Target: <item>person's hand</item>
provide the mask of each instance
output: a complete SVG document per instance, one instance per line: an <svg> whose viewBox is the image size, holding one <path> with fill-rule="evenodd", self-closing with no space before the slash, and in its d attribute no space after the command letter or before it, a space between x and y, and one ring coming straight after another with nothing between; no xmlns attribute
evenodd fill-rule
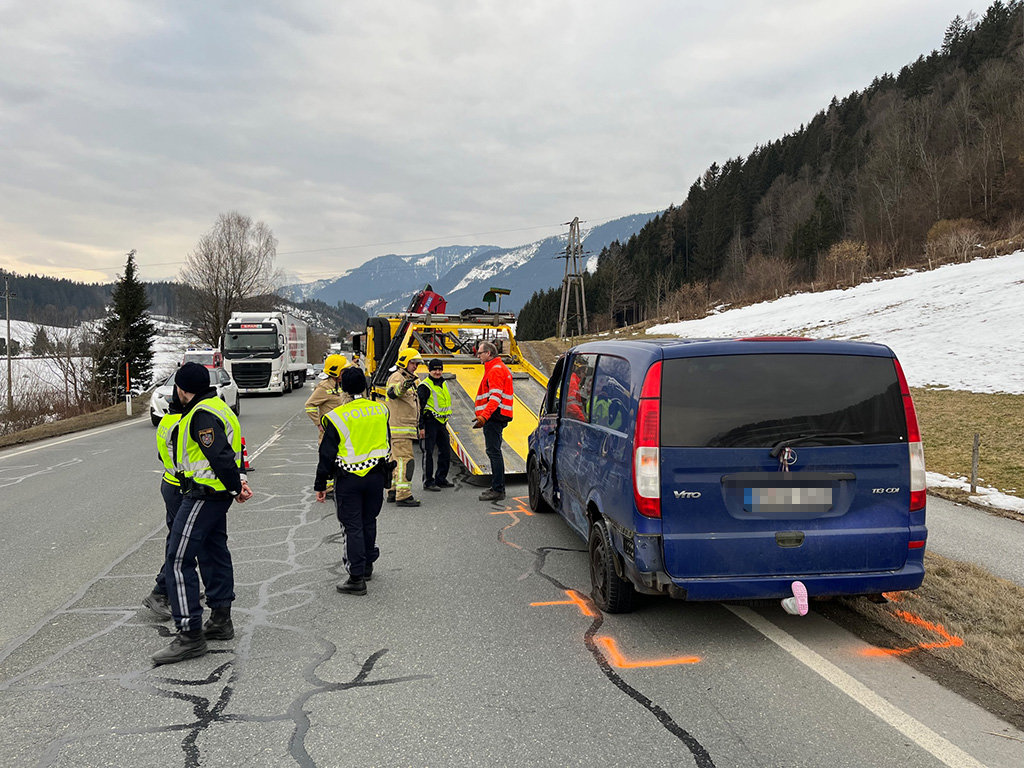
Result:
<svg viewBox="0 0 1024 768"><path fill-rule="evenodd" d="M420 439L424 439L425 437L425 430L424 428L420 428L418 432L418 435Z"/></svg>
<svg viewBox="0 0 1024 768"><path fill-rule="evenodd" d="M243 481L241 485L241 490L236 499L239 503L243 503L254 496L253 492L247 482L248 481Z"/></svg>
<svg viewBox="0 0 1024 768"><path fill-rule="evenodd" d="M472 429L478 429L484 427L485 420L479 417L475 417Z"/></svg>
<svg viewBox="0 0 1024 768"><path fill-rule="evenodd" d="M325 503L327 494L326 491L316 491L316 501L319 503Z"/></svg>

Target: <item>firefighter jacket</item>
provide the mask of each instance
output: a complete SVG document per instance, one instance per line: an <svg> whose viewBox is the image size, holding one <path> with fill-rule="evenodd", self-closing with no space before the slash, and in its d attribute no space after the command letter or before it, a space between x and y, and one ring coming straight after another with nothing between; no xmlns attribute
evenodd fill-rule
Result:
<svg viewBox="0 0 1024 768"><path fill-rule="evenodd" d="M513 419L513 382L511 373L502 360L498 357L493 357L485 363L485 372L478 389L475 401L475 408L474 417L486 421L496 414L509 420Z"/></svg>
<svg viewBox="0 0 1024 768"><path fill-rule="evenodd" d="M418 435L419 411L419 402L417 394L418 379L407 371L400 368L388 378L386 387L387 397L387 406L390 416L390 431L393 439L417 439Z"/></svg>
<svg viewBox="0 0 1024 768"><path fill-rule="evenodd" d="M452 413L451 400L451 394L444 379L437 381L428 376L418 387L418 393L422 415L427 414L443 425L446 424Z"/></svg>
<svg viewBox="0 0 1024 768"><path fill-rule="evenodd" d="M157 441L158 455L164 468L163 481L175 486L180 486L180 482L176 475L177 470L174 457L176 452L176 435L179 422L182 417L181 413L167 413L161 419L157 428Z"/></svg>
<svg viewBox="0 0 1024 768"><path fill-rule="evenodd" d="M323 416L338 407L352 401L352 396L342 391L339 382L335 379L327 378L317 382L316 386L305 403L305 411L315 424L320 425Z"/></svg>
<svg viewBox="0 0 1024 768"><path fill-rule="evenodd" d="M185 495L200 496L214 494L235 496L241 491L242 473L241 430L237 417L211 387L207 392L197 396L186 406L179 425L177 440L176 463L184 478L183 491Z"/></svg>
<svg viewBox="0 0 1024 768"><path fill-rule="evenodd" d="M363 477L389 459L390 443L388 425L389 416L387 408L382 404L360 396L326 414L321 421L324 431L324 438L321 444L316 478L314 485L314 490L324 490L328 479L334 475L335 468Z"/></svg>

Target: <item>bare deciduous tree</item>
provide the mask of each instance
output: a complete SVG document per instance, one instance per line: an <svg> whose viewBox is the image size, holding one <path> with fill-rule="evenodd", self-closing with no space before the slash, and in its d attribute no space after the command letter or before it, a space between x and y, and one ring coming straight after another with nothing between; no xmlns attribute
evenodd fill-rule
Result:
<svg viewBox="0 0 1024 768"><path fill-rule="evenodd" d="M198 337L204 343L215 347L231 313L245 308L248 299L273 293L282 276L274 269L277 241L269 227L237 212L233 211L219 216L213 228L201 237L179 274L179 280L185 287L182 297L183 310L194 326Z"/></svg>

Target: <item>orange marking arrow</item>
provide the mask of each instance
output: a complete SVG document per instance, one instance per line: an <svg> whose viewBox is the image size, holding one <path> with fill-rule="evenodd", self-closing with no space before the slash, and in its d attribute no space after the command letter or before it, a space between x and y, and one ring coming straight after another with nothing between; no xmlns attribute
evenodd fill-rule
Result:
<svg viewBox="0 0 1024 768"><path fill-rule="evenodd" d="M701 659L697 656L688 656L669 658L632 661L628 661L618 649L614 639L606 636L596 638L596 642L603 648L610 663L614 666L620 668L632 668L655 667L690 664L700 663Z"/></svg>

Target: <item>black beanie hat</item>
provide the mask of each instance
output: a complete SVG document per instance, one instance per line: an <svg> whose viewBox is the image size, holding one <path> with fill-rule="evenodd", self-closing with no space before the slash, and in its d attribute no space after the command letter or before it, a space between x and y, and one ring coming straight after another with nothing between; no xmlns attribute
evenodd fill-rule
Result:
<svg viewBox="0 0 1024 768"><path fill-rule="evenodd" d="M427 365L428 370L443 370L443 362L439 359L436 358L429 361L428 366Z"/></svg>
<svg viewBox="0 0 1024 768"><path fill-rule="evenodd" d="M176 385L186 392L193 394L200 394L206 392L210 387L210 379L209 372L205 366L195 362L186 362L178 369L174 380Z"/></svg>
<svg viewBox="0 0 1024 768"><path fill-rule="evenodd" d="M342 391L351 395L357 395L363 393L366 389L366 379L364 373L358 367L350 366L342 370L340 380Z"/></svg>

